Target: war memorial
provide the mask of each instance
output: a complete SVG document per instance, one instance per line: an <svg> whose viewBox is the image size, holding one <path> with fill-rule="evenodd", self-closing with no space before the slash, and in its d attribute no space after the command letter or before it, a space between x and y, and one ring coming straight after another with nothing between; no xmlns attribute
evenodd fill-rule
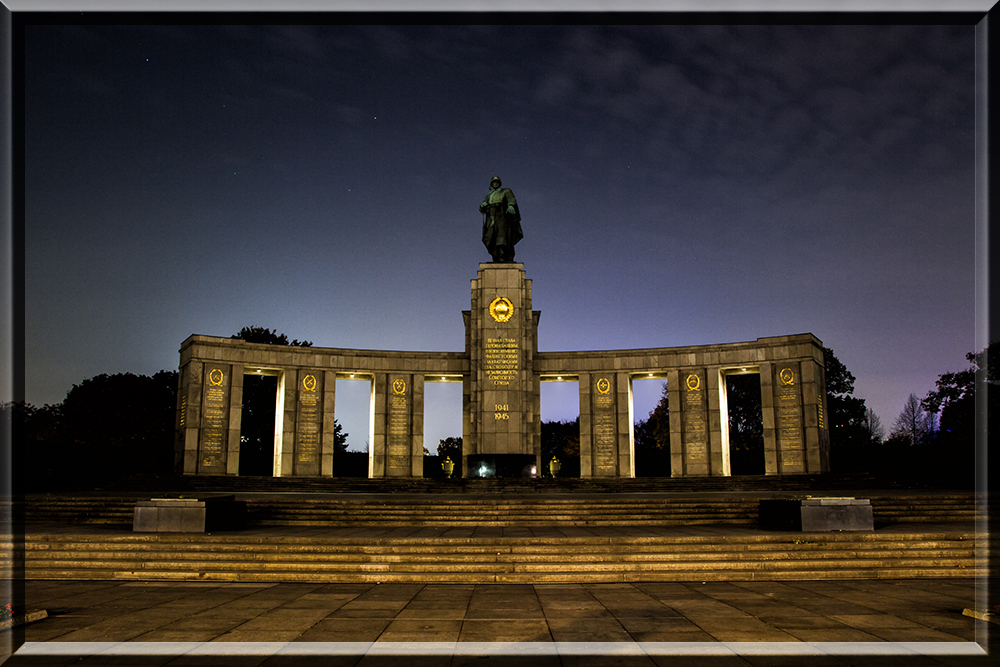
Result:
<svg viewBox="0 0 1000 667"><path fill-rule="evenodd" d="M10 646L12 667L61 664L243 664L252 665L459 664L616 665L720 665L827 664L832 665L991 664L982 644L996 625L978 620L989 571L983 505L971 492L872 489L865 480L831 474L822 343L810 333L690 347L557 352L538 351L539 312L532 310L532 283L513 251L523 234L514 194L495 177L482 204L483 241L494 261L480 264L472 284L463 352L412 352L278 346L194 334L181 345L175 458L179 474L125 481L117 490L27 496L22 568L27 604L35 619ZM580 479L529 479L541 467L540 383L574 380L580 386ZM463 449L459 480L423 480L424 390L428 382L463 383ZM632 382L652 376L668 386L671 476L640 487L633 452ZM729 461L726 376L757 373L760 383L766 472L740 486ZM339 378L367 381L371 388L368 476L356 483L339 477L334 424ZM239 474L245 379L256 374L274 377L276 408L271 476Z"/></svg>
<svg viewBox="0 0 1000 667"><path fill-rule="evenodd" d="M513 261L515 244L523 237L518 206L511 191L494 176L483 204L483 240L494 261L481 264L471 283L470 309L462 312L465 329L464 352L422 352L319 348L280 348L228 338L192 335L181 345L177 421L176 460L185 475L239 475L243 380L248 374L277 376L273 469L274 477L337 477L334 441L337 379L368 380L371 388L368 477L423 477L424 388L427 382L462 382L462 477L515 476L541 470L540 383L577 381L579 388L581 478L634 478L632 384L635 379L664 378L669 389L671 477L730 476L726 375L757 374L760 380L766 475L814 474L829 471L829 432L824 416L825 381L821 341L807 333L732 343L666 348L552 352L538 350L539 311L532 310L532 284L522 264Z"/></svg>

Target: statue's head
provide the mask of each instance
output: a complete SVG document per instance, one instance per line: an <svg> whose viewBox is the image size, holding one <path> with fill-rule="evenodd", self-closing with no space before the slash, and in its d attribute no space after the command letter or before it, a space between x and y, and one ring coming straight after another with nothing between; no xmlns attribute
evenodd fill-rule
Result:
<svg viewBox="0 0 1000 667"><path fill-rule="evenodd" d="M490 189L493 190L497 189L501 187L501 179L497 176L493 176L490 181Z"/></svg>

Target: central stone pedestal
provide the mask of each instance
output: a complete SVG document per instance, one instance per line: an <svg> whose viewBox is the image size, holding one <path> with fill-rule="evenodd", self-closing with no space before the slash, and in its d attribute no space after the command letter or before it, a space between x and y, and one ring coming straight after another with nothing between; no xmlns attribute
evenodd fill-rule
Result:
<svg viewBox="0 0 1000 667"><path fill-rule="evenodd" d="M531 311L531 281L525 279L523 265L519 263L480 264L477 279L471 281L472 309L463 313L466 326L466 351L470 358L471 371L464 388L463 461L463 476L478 477L481 470L490 470L489 466L469 467L470 457L489 457L500 465L508 459L524 461L526 457L534 457L536 471L540 465L539 387L533 371L534 357L537 353L537 328L539 313Z"/></svg>

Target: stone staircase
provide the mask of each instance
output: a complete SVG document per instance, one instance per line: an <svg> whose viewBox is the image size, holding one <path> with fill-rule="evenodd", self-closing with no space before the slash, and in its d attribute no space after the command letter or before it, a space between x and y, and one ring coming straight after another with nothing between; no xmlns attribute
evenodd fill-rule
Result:
<svg viewBox="0 0 1000 667"><path fill-rule="evenodd" d="M526 583L595 582L823 580L875 578L971 577L984 575L975 560L975 534L959 532L908 532L891 534L748 534L703 536L469 537L436 536L388 538L341 537L333 538L266 535L212 534L27 535L25 578L30 579L77 579L161 581L315 582ZM5 562L0 568L9 573L11 563Z"/></svg>
<svg viewBox="0 0 1000 667"><path fill-rule="evenodd" d="M724 525L756 525L759 499L771 494L583 494L560 496L549 494L488 494L461 496L408 494L373 495L260 494L236 494L246 502L249 526L384 526L521 527L556 525L569 526L674 526L707 524ZM871 499L875 524L965 522L985 518L985 509L972 493L910 492L864 494ZM156 495L27 495L24 510L26 523L131 524L135 502Z"/></svg>
<svg viewBox="0 0 1000 667"><path fill-rule="evenodd" d="M258 478L170 478L135 480L119 488L72 494L35 494L24 497L26 579L67 579L274 582L398 582L505 583L781 580L984 576L987 571L982 552L986 537L975 533L972 522L986 518L986 508L973 492L895 489L861 484L866 480L817 476L813 481L733 478L690 480L293 480ZM759 499L808 495L854 495L871 499L876 533L775 533L756 528ZM132 533L131 526L135 501L154 497L203 496L209 493L234 493L248 504L248 528L208 534ZM11 577L10 542L0 559L0 574Z"/></svg>
<svg viewBox="0 0 1000 667"><path fill-rule="evenodd" d="M901 480L861 473L775 476L759 475L720 477L579 478L493 479L465 478L386 478L378 479L356 478L148 475L137 475L103 485L97 490L111 493L156 492L200 493L209 492L236 493L299 493L374 494L414 493L439 495L458 494L566 494L599 493L757 492L790 493L835 489L840 490L900 489L907 490L916 488L911 480Z"/></svg>

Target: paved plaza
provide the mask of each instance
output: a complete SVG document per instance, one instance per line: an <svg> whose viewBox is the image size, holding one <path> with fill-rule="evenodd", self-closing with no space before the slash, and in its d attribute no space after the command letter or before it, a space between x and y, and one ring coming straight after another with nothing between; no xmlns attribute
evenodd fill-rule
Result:
<svg viewBox="0 0 1000 667"><path fill-rule="evenodd" d="M965 578L942 580L885 580L599 584L477 585L446 584L278 584L193 582L27 581L28 607L47 609L50 617L25 627L25 648L4 663L11 667L127 665L269 667L318 664L367 667L384 664L443 666L510 664L594 666L618 664L738 667L781 665L993 665L973 642L986 643L986 633L997 626L962 615L985 590L985 583Z"/></svg>

